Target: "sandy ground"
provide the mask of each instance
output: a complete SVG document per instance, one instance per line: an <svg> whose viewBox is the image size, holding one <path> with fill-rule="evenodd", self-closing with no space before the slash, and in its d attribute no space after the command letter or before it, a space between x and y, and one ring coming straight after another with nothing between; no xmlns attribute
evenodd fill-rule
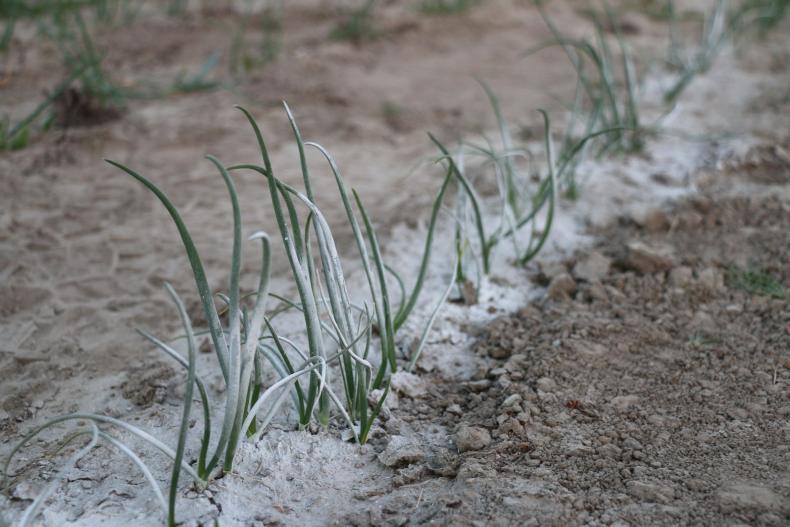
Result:
<svg viewBox="0 0 790 527"><path fill-rule="evenodd" d="M236 471L212 483L205 494L184 489L178 516L197 524L218 517L223 525L568 525L785 524L790 518L788 430L788 300L743 290L732 268L762 269L788 285L789 208L788 41L779 30L770 39L725 53L711 72L697 81L667 125L697 135L728 134L718 142L657 138L643 156L587 163L581 199L563 204L557 229L539 263L524 271L510 266L505 252L474 306L448 305L413 376L404 376L368 447L342 442L339 428L315 435L295 432L285 415L259 445L244 445ZM493 121L473 74L486 79L499 94L514 126L536 127L534 109L573 92L573 76L562 56L548 51L524 61L519 54L549 35L529 2L489 2L457 17L425 17L399 2L385 4L380 39L359 46L325 41L331 24L309 3L286 10L284 56L234 89L134 102L119 120L51 132L23 150L0 155L0 372L0 453L36 422L77 409L124 417L164 438L174 437L184 380L134 333L136 327L171 336L178 322L161 285L168 280L186 295L193 289L170 218L144 190L100 161L108 157L131 165L162 185L182 210L208 265L213 286L223 287L230 249L228 211L221 182L200 155L211 152L227 162L255 161L255 141L233 104L245 103L262 122L282 177L296 181L298 162L279 100L288 99L307 138L327 145L382 227L390 263L408 273L414 266L424 234L420 225L439 175L416 166L433 154L424 132L430 129L449 141L492 129ZM159 522L160 514L143 478L111 451L101 448L72 473L43 514L46 525L138 525ZM107 59L125 79L140 70L173 73L226 45L230 14L221 12L180 23L154 18L100 36L112 49ZM0 98L0 105L16 116L35 104L39 86L57 83L54 53L42 46L27 46ZM56 436L48 435L16 463L22 474L0 503L14 519L51 475L52 465L40 457ZM248 232L270 224L263 184L246 175L238 180ZM630 11L634 47L648 55L665 46L661 26ZM586 26L572 4L561 3L553 13L581 33ZM400 345L407 350L430 306L422 306ZM655 70L646 86L648 96L665 78ZM428 292L440 290L447 278L437 271ZM332 182L315 170L319 188L330 190ZM382 110L386 102L401 108L396 118ZM164 481L168 465L150 456ZM330 199L325 201L330 220L340 218ZM190 45L195 30L201 30L200 45Z"/></svg>

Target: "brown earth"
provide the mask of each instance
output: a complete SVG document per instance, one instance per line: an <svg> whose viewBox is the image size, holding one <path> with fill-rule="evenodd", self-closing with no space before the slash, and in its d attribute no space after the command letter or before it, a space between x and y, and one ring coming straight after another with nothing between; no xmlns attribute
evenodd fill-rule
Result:
<svg viewBox="0 0 790 527"><path fill-rule="evenodd" d="M482 328L476 351L488 361L474 381L449 382L425 373L428 396L402 401L394 415L419 431L439 424L456 431L456 447L471 449L459 454L438 452L425 463L400 470L410 485L449 472L444 491L405 516L395 507L357 518L357 524L516 525L785 525L790 519L790 389L790 289L774 288L773 295L747 288L741 271L757 270L790 285L790 203L787 150L780 149L782 157L736 164L725 171L699 175L704 193L653 213L654 222L639 226L630 217L598 233L597 247L549 269L549 274L569 273L573 278L569 293L556 294ZM635 241L656 252L648 259L628 254ZM744 181L755 183L748 196L733 194L733 188Z"/></svg>

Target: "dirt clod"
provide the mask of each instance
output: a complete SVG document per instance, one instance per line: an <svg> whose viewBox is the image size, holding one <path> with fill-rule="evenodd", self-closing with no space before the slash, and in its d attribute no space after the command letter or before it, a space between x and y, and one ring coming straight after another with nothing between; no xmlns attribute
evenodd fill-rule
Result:
<svg viewBox="0 0 790 527"><path fill-rule="evenodd" d="M632 241L627 246L626 264L629 268L641 273L654 273L671 269L674 265L674 261L669 250L665 247L652 247L640 241Z"/></svg>
<svg viewBox="0 0 790 527"><path fill-rule="evenodd" d="M462 425L456 433L455 438L455 442L459 452L466 452L479 450L487 446L491 443L491 437L489 431L483 428Z"/></svg>
<svg viewBox="0 0 790 527"><path fill-rule="evenodd" d="M396 435L391 438L385 450L378 455L378 459L385 465L389 467L401 467L422 461L425 457L425 452L415 440L404 436Z"/></svg>
<svg viewBox="0 0 790 527"><path fill-rule="evenodd" d="M578 260L573 269L573 274L575 278L589 282L597 282L604 278L609 272L611 264L611 259L596 251L592 251L585 255Z"/></svg>

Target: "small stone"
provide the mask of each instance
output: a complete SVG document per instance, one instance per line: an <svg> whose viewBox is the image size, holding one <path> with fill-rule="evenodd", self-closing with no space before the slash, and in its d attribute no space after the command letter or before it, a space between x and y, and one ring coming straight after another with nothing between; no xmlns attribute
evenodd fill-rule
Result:
<svg viewBox="0 0 790 527"><path fill-rule="evenodd" d="M399 371L391 376L391 387L394 391L407 397L414 398L419 397L427 393L425 382L422 378L414 374L404 371Z"/></svg>
<svg viewBox="0 0 790 527"><path fill-rule="evenodd" d="M524 428L517 418L508 418L501 424L498 430L499 434L502 435L510 434L519 436L524 433Z"/></svg>
<svg viewBox="0 0 790 527"><path fill-rule="evenodd" d="M639 397L635 395L625 395L619 396L613 398L610 403L618 412L622 412L626 411L631 407L637 404L639 400Z"/></svg>
<svg viewBox="0 0 790 527"><path fill-rule="evenodd" d="M502 402L501 406L504 408L512 407L521 402L522 398L520 394L516 393L509 396Z"/></svg>
<svg viewBox="0 0 790 527"><path fill-rule="evenodd" d="M643 446L640 442L635 439L631 437L627 437L623 442L623 447L633 450L642 450Z"/></svg>
<svg viewBox="0 0 790 527"><path fill-rule="evenodd" d="M543 377L537 380L537 386L538 390L544 392L549 393L553 392L557 389L557 385L555 381L548 377Z"/></svg>
<svg viewBox="0 0 790 527"><path fill-rule="evenodd" d="M459 404L452 404L451 405L447 407L446 411L449 413L456 415L462 415L463 411Z"/></svg>
<svg viewBox="0 0 790 527"><path fill-rule="evenodd" d="M500 359L506 359L512 355L512 350L499 346L492 346L487 349L488 354L491 358Z"/></svg>
<svg viewBox="0 0 790 527"><path fill-rule="evenodd" d="M481 379L483 380L471 381L466 384L470 391L474 393L479 393L485 391L489 389L491 385L491 381L485 379Z"/></svg>
<svg viewBox="0 0 790 527"><path fill-rule="evenodd" d="M671 255L671 251L666 248L660 247L652 247L638 241L633 241L627 245L627 253L626 263L628 267L638 272L647 274L669 270L675 265Z"/></svg>
<svg viewBox="0 0 790 527"><path fill-rule="evenodd" d="M476 451L488 446L491 442L491 437L489 432L485 428L462 425L457 432L455 440L459 452Z"/></svg>
<svg viewBox="0 0 790 527"><path fill-rule="evenodd" d="M674 498L674 489L670 487L652 483L640 481L629 481L627 485L628 490L631 495L636 498L644 501L662 503L667 503Z"/></svg>
<svg viewBox="0 0 790 527"><path fill-rule="evenodd" d="M551 281L548 287L547 293L549 297L554 300L561 300L569 298L576 290L576 283L569 273L564 273L554 277Z"/></svg>
<svg viewBox="0 0 790 527"><path fill-rule="evenodd" d="M528 423L531 419L530 410L528 409L522 409L524 410L516 415L516 419L520 422L524 424Z"/></svg>
<svg viewBox="0 0 790 527"><path fill-rule="evenodd" d="M685 484L688 489L694 491L700 491L704 490L706 486L706 482L703 480L695 478L692 478L685 481Z"/></svg>
<svg viewBox="0 0 790 527"><path fill-rule="evenodd" d="M421 461L425 458L425 453L419 444L415 441L409 438L398 435L392 437L384 451L378 455L378 459L385 465L389 467L399 467L406 466Z"/></svg>
<svg viewBox="0 0 790 527"><path fill-rule="evenodd" d="M596 251L592 251L577 262L573 269L573 275L578 279L590 282L596 282L606 277L609 272L611 264L611 259Z"/></svg>
<svg viewBox="0 0 790 527"><path fill-rule="evenodd" d="M621 453L621 449L612 443L608 443L598 448L598 452L600 455L608 458L617 459L619 458Z"/></svg>

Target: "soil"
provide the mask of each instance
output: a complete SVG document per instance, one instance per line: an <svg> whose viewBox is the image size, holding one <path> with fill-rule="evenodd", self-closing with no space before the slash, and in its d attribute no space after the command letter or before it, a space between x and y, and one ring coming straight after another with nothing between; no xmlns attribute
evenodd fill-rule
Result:
<svg viewBox="0 0 790 527"><path fill-rule="evenodd" d="M362 447L344 441L340 421L326 431L296 432L292 416L282 415L258 444L243 444L235 471L211 482L207 491L183 488L177 514L188 525L339 525L780 525L790 522L790 292L789 32L786 24L765 38L725 51L708 74L698 78L664 124L672 133L650 139L643 154L584 163L578 201L563 200L553 235L537 262L524 269L513 267L504 249L473 306L450 304L442 311L414 375L401 373L369 445ZM100 161L103 157L121 161L161 184L181 210L207 265L212 287L220 291L226 282L230 248L229 208L220 179L200 157L209 151L227 163L257 160L255 141L233 104L247 105L261 121L280 176L298 183L298 159L279 100L288 99L305 136L327 146L376 219L389 263L410 276L421 250L425 217L442 174L429 168L434 153L423 132L432 130L448 143L496 129L475 74L496 90L514 128L537 138L539 106L560 115L574 88L573 72L558 49L522 59L522 52L550 37L530 1L489 0L458 16L424 16L408 2L382 2L378 39L353 44L326 40L333 23L324 1L293 2L284 12L283 56L227 89L129 101L123 112L108 112L73 91L60 100L60 125L21 150L0 154L0 456L21 436L47 418L78 410L123 417L167 441L175 437L183 393L183 375L142 341L135 327L164 337L175 335L178 319L163 289L166 280L196 306L186 260L168 216L143 188ZM128 25L100 30L96 38L116 79L133 86L144 75L163 80L199 67L214 50L226 48L241 11L232 8L191 12L182 21L151 14ZM143 477L115 451L102 447L72 470L42 513L42 525L150 525L161 521L161 512ZM22 25L8 55L0 111L19 118L38 104L41 93L63 79L55 50ZM20 454L11 487L0 495L0 522L17 518L53 474L60 430L45 435ZM621 2L629 40L641 56L653 57L666 47L664 24ZM247 175L238 177L246 233L271 226L264 185ZM398 343L406 355L446 282L446 262L438 258L423 302ZM578 2L554 2L555 20L582 36L590 26ZM341 217L327 169L315 168L314 182L326 215L336 225ZM638 64L645 74L646 115L658 114L649 102L669 75L646 59ZM199 367L217 400L223 387L203 353ZM169 463L139 448L162 484L169 475ZM277 253L275 291L288 292L282 255ZM251 253L243 265L248 285L257 265ZM336 233L343 246L351 241L341 225ZM350 264L350 285L363 280Z"/></svg>
<svg viewBox="0 0 790 527"><path fill-rule="evenodd" d="M784 525L790 518L790 449L788 442L790 351L790 297L777 298L744 290L732 276L732 269L747 265L770 273L786 284L790 278L790 197L785 173L780 193L767 189L736 198L724 190L708 191L673 206L666 214L667 222L644 229L630 220L601 231L594 251L612 260L610 270L591 282L575 275L571 294L555 300L547 298L484 327L475 351L488 359L474 380L461 384L428 377L429 395L400 405L398 413L418 430L439 423L451 430L468 425L489 431L491 443L454 458L455 478L438 500L424 504L406 516L396 512L363 520L375 524L418 524L428 518L440 525L574 525L578 524L683 525L721 525L739 522L751 525ZM673 255L668 269L658 271L630 260L627 247L635 241L668 249ZM588 250L562 263L568 274L591 255ZM743 173L739 166L735 174L717 172L716 177L727 180ZM422 471L430 475L434 469L428 463Z"/></svg>

